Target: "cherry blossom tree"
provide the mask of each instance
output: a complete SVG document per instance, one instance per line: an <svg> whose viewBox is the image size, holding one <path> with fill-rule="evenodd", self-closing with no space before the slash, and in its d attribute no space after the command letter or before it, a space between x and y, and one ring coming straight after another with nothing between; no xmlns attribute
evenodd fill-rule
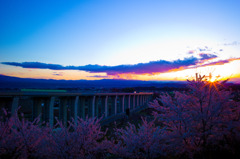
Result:
<svg viewBox="0 0 240 159"><path fill-rule="evenodd" d="M64 127L62 123L58 121L56 126L59 127L59 128L52 132L51 135L49 142L48 153L49 151L49 157L53 158L53 157L61 159L74 158L92 158L90 159L97 158L103 158L106 153L109 146L108 142L105 138L106 132L101 131L100 120L101 119L93 118L88 118L85 120L81 118L78 118L77 122L71 121L73 122L69 122L69 126L68 127Z"/></svg>
<svg viewBox="0 0 240 159"><path fill-rule="evenodd" d="M0 157L3 158L8 158L6 157L12 158L16 152L17 150L17 146L13 143L17 140L11 131L14 124L13 119L14 118L7 118L8 112L7 114L6 110L2 110L4 111L4 116L5 118L2 117L0 123Z"/></svg>
<svg viewBox="0 0 240 159"><path fill-rule="evenodd" d="M49 131L50 130L46 127L41 128L39 125L39 118L37 118L33 121L28 121L23 118L23 114L21 120L18 118L17 111L16 111L14 116L10 117L11 118L6 118L0 122L0 154L1 158L37 158L42 155L40 149L44 146L42 140L43 142L44 138L48 136ZM8 113L4 110L6 117Z"/></svg>
<svg viewBox="0 0 240 159"><path fill-rule="evenodd" d="M155 120L153 120L149 122L145 119L142 118L142 124L138 124L138 129L134 124L128 123L128 125L125 129L121 128L122 129L116 129L116 138L112 140L112 145L110 151L111 153L121 157L128 158L139 158L137 159L144 158L142 159L147 158L149 159L159 157L165 155L166 150L164 129L158 126L154 125Z"/></svg>
<svg viewBox="0 0 240 159"><path fill-rule="evenodd" d="M180 154L186 152L191 155L200 152L207 151L207 147L210 145L219 145L219 142L223 142L225 147L228 140L232 139L233 134L239 134L239 130L240 126L239 121L240 114L239 103L231 100L232 96L231 91L224 90L224 82L212 81L206 80L205 76L197 76L196 80L188 81L189 92L174 92L174 97L166 93L162 93L159 98L150 104L150 107L155 109L154 115L166 128L168 136L169 146L173 146L169 150Z"/></svg>
<svg viewBox="0 0 240 159"><path fill-rule="evenodd" d="M7 117L8 113L4 110L5 117L0 120L0 158L18 158L22 159L33 158L57 158L61 159L68 158L103 158L107 153L110 144L105 138L106 132L101 131L100 120L102 119L92 118L88 118L85 120L79 117L77 122L69 121L69 126L65 127L59 120L55 128L50 128L47 124L43 126L39 122L39 117L32 121L25 120L23 116L19 119L17 111L12 117Z"/></svg>

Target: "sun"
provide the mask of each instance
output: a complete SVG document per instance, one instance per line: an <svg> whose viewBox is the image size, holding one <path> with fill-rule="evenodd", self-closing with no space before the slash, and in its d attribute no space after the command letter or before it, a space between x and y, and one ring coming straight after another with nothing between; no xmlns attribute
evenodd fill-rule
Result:
<svg viewBox="0 0 240 159"><path fill-rule="evenodd" d="M213 78L209 79L209 82L213 83L216 82L216 78Z"/></svg>

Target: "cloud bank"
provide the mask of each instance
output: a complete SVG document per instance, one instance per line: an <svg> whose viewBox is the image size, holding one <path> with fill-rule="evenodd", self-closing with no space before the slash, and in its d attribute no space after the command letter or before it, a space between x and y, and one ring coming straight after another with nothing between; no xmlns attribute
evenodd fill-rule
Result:
<svg viewBox="0 0 240 159"><path fill-rule="evenodd" d="M118 66L95 65L75 66L65 66L57 64L50 64L38 62L24 62L20 63L16 62L2 62L2 64L20 67L25 68L44 69L57 70L77 70L86 71L92 73L105 73L108 75L113 75L129 73L132 74L148 74L161 73L180 70L185 69L196 66L199 67L210 65L217 65L227 63L234 60L239 60L239 58L234 59L224 60L214 62L207 64L203 64L204 62L217 58L217 56L213 54L200 53L198 58L193 56L187 58L171 61L161 60L155 61L151 61L147 63L140 63L132 65L116 65Z"/></svg>

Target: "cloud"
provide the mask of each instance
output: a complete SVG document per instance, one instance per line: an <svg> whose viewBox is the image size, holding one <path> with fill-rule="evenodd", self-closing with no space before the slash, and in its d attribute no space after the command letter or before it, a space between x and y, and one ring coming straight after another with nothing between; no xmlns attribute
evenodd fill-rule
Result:
<svg viewBox="0 0 240 159"><path fill-rule="evenodd" d="M20 63L14 62L2 62L2 64L21 67L24 68L46 69L57 70L77 70L86 71L92 73L107 73L107 75L128 74L151 74L169 72L181 70L201 64L203 64L203 62L217 58L217 56L213 54L200 53L197 57L192 56L187 58L175 60L173 61L160 60L156 61L151 61L147 63L140 63L132 65L119 65L115 66L97 65L73 66L64 66L57 64L50 64L38 62L24 62ZM106 77L104 76L100 76L96 76L93 77ZM55 75L62 75L57 73L56 73ZM228 61L222 61L222 63L226 62Z"/></svg>
<svg viewBox="0 0 240 159"><path fill-rule="evenodd" d="M240 45L240 42L238 41L234 41L229 43L225 43L222 45L229 46L233 46Z"/></svg>
<svg viewBox="0 0 240 159"><path fill-rule="evenodd" d="M206 64L201 65L201 67L210 66L219 65L223 65L227 63L229 63L236 60L240 60L240 58L229 58L231 59L221 60L217 61L208 63Z"/></svg>
<svg viewBox="0 0 240 159"><path fill-rule="evenodd" d="M59 76L63 76L63 74L61 74L55 73L57 74L53 74L51 75Z"/></svg>
<svg viewBox="0 0 240 159"><path fill-rule="evenodd" d="M212 49L207 46L206 46L202 48L198 48L198 51L202 52L211 51Z"/></svg>
<svg viewBox="0 0 240 159"><path fill-rule="evenodd" d="M58 73L54 73L51 75L58 76L63 76L63 74Z"/></svg>
<svg viewBox="0 0 240 159"><path fill-rule="evenodd" d="M188 54L193 54L197 51L194 50L190 50L189 49Z"/></svg>
<svg viewBox="0 0 240 159"><path fill-rule="evenodd" d="M217 55L211 54L201 53L198 55L202 58L199 60L208 60L212 59L217 58Z"/></svg>

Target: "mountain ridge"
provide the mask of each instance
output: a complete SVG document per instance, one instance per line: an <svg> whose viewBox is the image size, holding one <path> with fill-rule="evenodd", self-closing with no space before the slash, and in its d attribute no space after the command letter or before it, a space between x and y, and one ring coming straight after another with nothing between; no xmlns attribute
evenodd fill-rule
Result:
<svg viewBox="0 0 240 159"><path fill-rule="evenodd" d="M103 88L101 87L108 88L113 88L134 87L165 87L163 86L179 87L183 85L187 82L169 81L148 81L132 80L112 79L91 80L64 80L44 79L23 78L22 78L3 75L0 74L0 88L93 88L91 87L99 88Z"/></svg>

